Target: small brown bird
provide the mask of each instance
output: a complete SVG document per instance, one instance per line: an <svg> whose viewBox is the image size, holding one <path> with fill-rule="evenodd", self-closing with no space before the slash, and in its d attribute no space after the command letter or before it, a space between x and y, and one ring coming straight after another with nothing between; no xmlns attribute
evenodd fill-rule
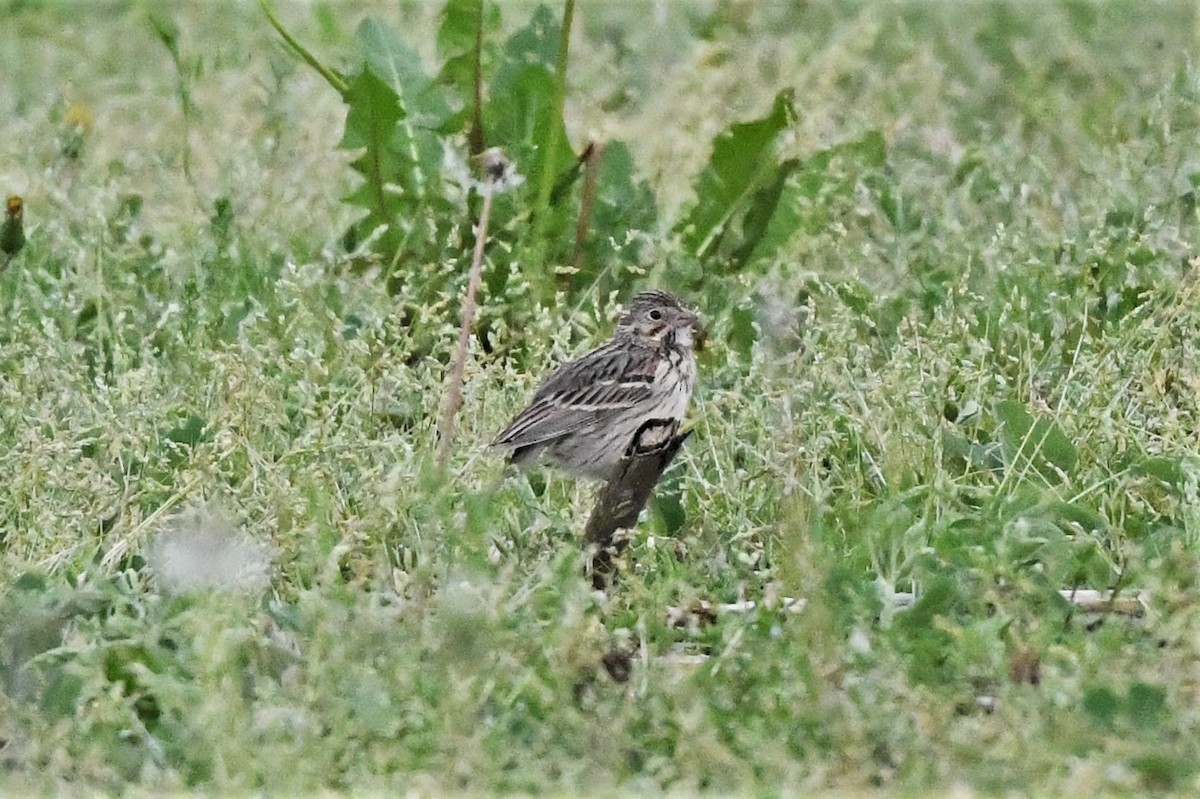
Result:
<svg viewBox="0 0 1200 799"><path fill-rule="evenodd" d="M23 224L23 201L20 196L12 195L7 198L4 222L0 226L0 273L25 245L25 238Z"/></svg>
<svg viewBox="0 0 1200 799"><path fill-rule="evenodd" d="M530 404L493 440L493 446L509 449L511 462L523 467L541 459L569 474L594 479L608 478L642 425L649 420L682 420L696 383L696 365L692 349L697 316L668 291L652 290L635 295L621 319L611 340L584 355L559 367L537 389Z"/></svg>

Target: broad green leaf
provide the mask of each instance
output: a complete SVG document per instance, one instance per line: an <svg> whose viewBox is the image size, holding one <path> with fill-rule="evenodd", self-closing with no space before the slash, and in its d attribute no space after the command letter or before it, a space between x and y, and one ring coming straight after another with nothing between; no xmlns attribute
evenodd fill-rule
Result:
<svg viewBox="0 0 1200 799"><path fill-rule="evenodd" d="M395 32L375 19L366 19L355 33L362 46L366 66L393 91L401 111L396 139L397 155L408 167L390 178L410 192L423 197L439 191L438 181L443 156L441 139L437 132L452 114L440 88L423 70L418 56L399 39Z"/></svg>
<svg viewBox="0 0 1200 799"><path fill-rule="evenodd" d="M368 215L356 227L360 239L385 224L389 227L374 249L391 261L399 250L411 249L437 238L436 220L425 205L441 199L440 173L443 156L443 143L439 129L453 116L439 86L424 72L417 54L403 43L394 31L377 20L368 18L355 31L363 52L365 67L344 94L352 114L357 108L363 112L354 121L368 150L351 165L366 178L365 183L345 199L368 210ZM390 95L362 77L369 72L389 90ZM353 123L348 114L346 148Z"/></svg>
<svg viewBox="0 0 1200 799"><path fill-rule="evenodd" d="M484 113L488 144L502 147L516 161L521 174L538 175L551 138L557 136L555 174L570 169L574 161L563 120L556 117L556 90L553 71L560 28L549 9L542 5L535 13L530 23L512 36L503 48L503 59L489 88L489 100Z"/></svg>
<svg viewBox="0 0 1200 799"><path fill-rule="evenodd" d="M944 684L955 676L955 664L949 655L961 640L963 629L957 618L965 606L962 588L951 576L944 574L930 578L911 608L895 615L892 627L892 637L898 649L907 655L909 678L917 682L928 685Z"/></svg>
<svg viewBox="0 0 1200 799"><path fill-rule="evenodd" d="M736 351L745 355L749 355L758 336L753 311L748 308L737 306L730 311L730 325L728 339L729 345Z"/></svg>
<svg viewBox="0 0 1200 799"><path fill-rule="evenodd" d="M1058 502L1051 502L1048 506L1048 513L1055 515L1065 521L1073 523L1086 532L1093 533L1104 530L1107 526L1105 520L1092 509L1078 504L1078 503Z"/></svg>
<svg viewBox="0 0 1200 799"><path fill-rule="evenodd" d="M10 584L9 588L19 591L28 591L38 593L46 592L47 588L47 579L45 575L39 572L31 571L27 571L22 573L14 580Z"/></svg>
<svg viewBox="0 0 1200 799"><path fill-rule="evenodd" d="M165 438L175 444L187 447L192 447L207 440L205 433L206 423L202 418L191 413L185 421L165 433Z"/></svg>
<svg viewBox="0 0 1200 799"><path fill-rule="evenodd" d="M1179 458L1157 457L1148 457L1133 467L1134 473L1153 477L1171 486L1181 486L1185 480L1184 466Z"/></svg>
<svg viewBox="0 0 1200 799"><path fill-rule="evenodd" d="M686 248L701 257L707 255L724 234L728 222L753 196L756 191L777 181L781 167L776 152L776 140L797 115L789 92L782 92L776 97L770 112L761 119L733 125L715 140L709 165L701 174L696 188L697 202L677 227Z"/></svg>
<svg viewBox="0 0 1200 799"><path fill-rule="evenodd" d="M356 37L361 46L365 64L395 93L408 121L414 126L432 129L439 127L450 113L449 106L431 78L424 72L418 55L401 41L395 31L373 17L362 22L356 32Z"/></svg>
<svg viewBox="0 0 1200 799"><path fill-rule="evenodd" d="M436 79L436 83L455 95L460 111L448 118L441 129L447 133L454 133L469 128L477 140L471 142L472 151L483 148L482 131L475 132L471 122L463 122L474 117L477 73L482 81L483 67L494 47L490 45L491 34L499 28L500 20L499 8L493 3L485 0L449 0L443 10L437 38L438 50L444 61Z"/></svg>
<svg viewBox="0 0 1200 799"><path fill-rule="evenodd" d="M1051 419L1033 417L1022 404L1012 400L1002 400L993 405L994 415L1000 424L999 433L1010 467L1022 469L1029 465L1049 481L1057 481L1059 477L1051 466L1070 476L1078 463L1078 451L1056 422Z"/></svg>
<svg viewBox="0 0 1200 799"><path fill-rule="evenodd" d="M887 160L886 144L880 132L872 131L858 139L838 144L808 156L794 168L787 170L781 193L767 224L753 250L745 259L747 264L761 258L771 258L798 234L818 232L828 226L831 204L823 199L828 192L849 196L863 174L883 167Z"/></svg>
<svg viewBox="0 0 1200 799"><path fill-rule="evenodd" d="M960 600L959 589L948 575L933 580L926 586L910 609L896 617L896 629L901 630L919 631L931 627L935 617L951 614Z"/></svg>
<svg viewBox="0 0 1200 799"><path fill-rule="evenodd" d="M443 57L450 58L471 52L474 48L480 17L486 15L498 22L498 9L484 0L448 0L441 14L441 23L438 29L437 42L438 51Z"/></svg>
<svg viewBox="0 0 1200 799"><path fill-rule="evenodd" d="M350 164L364 179L364 183L346 197L346 201L367 210L367 216L360 222L360 228L367 234L383 224L389 227L389 239L395 238L394 227L400 201L387 185L396 182L397 175L407 170L406 155L400 144L396 126L405 114L396 93L369 68L364 68L349 84L344 98L349 108L343 137L339 146L343 149L363 149L364 153Z"/></svg>
<svg viewBox="0 0 1200 799"><path fill-rule="evenodd" d="M622 141L607 142L600 164L597 185L596 206L593 219L598 228L616 230L618 226L648 230L653 228L657 215L657 208L652 190L644 180L637 179L634 161L629 149ZM613 222L611 226L604 224L609 221Z"/></svg>
<svg viewBox="0 0 1200 799"><path fill-rule="evenodd" d="M503 76L493 83L484 116L487 144L501 147L515 162L520 173L526 175L540 175L551 137L559 137L554 168L556 173L571 169L574 160L563 120L556 117L554 77L550 72L539 64L524 64L504 71ZM564 213L564 224L573 218L573 213ZM557 208L570 212L567 206L560 204Z"/></svg>
<svg viewBox="0 0 1200 799"><path fill-rule="evenodd" d="M955 456L962 460L967 468L973 470L998 471L1003 469L1004 461L998 445L994 443L983 444L972 441L961 435L945 430L942 434L943 447L947 455Z"/></svg>
<svg viewBox="0 0 1200 799"><path fill-rule="evenodd" d="M1094 537L1084 535L1070 539L1070 556L1060 565L1065 570L1059 575L1057 570L1050 572L1050 576L1057 578L1059 585L1099 586L1110 584L1115 576L1111 560Z"/></svg>
<svg viewBox="0 0 1200 799"><path fill-rule="evenodd" d="M673 485L663 486L657 489L650 503L651 507L660 520L667 534L675 534L683 527L687 517L681 498L681 493L677 483Z"/></svg>
<svg viewBox="0 0 1200 799"><path fill-rule="evenodd" d="M741 234L737 242L732 246L729 260L731 268L736 270L744 266L757 247L767 230L770 222L775 214L787 180L799 165L799 160L791 159L781 164L774 170L770 179L753 193L749 200L747 209L741 220Z"/></svg>
<svg viewBox="0 0 1200 799"><path fill-rule="evenodd" d="M600 159L582 277L575 285L597 287L601 295L627 285L628 275L625 265L639 262L640 240L628 243L629 231L654 231L657 224L657 207L653 193L645 182L637 178L632 156L623 142L610 142L606 146ZM602 285L596 286L595 281L603 276Z"/></svg>
<svg viewBox="0 0 1200 799"><path fill-rule="evenodd" d="M532 63L539 64L549 72L553 71L557 57L561 27L553 12L545 5L539 5L529 23L511 36L504 46L505 57L512 64Z"/></svg>

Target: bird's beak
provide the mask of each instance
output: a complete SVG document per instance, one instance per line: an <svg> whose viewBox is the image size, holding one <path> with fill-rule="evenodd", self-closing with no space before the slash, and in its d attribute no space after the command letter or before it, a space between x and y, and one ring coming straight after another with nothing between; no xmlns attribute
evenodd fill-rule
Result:
<svg viewBox="0 0 1200 799"><path fill-rule="evenodd" d="M699 322L698 316L693 312L684 310L679 313L675 320L674 325L675 328L693 327Z"/></svg>

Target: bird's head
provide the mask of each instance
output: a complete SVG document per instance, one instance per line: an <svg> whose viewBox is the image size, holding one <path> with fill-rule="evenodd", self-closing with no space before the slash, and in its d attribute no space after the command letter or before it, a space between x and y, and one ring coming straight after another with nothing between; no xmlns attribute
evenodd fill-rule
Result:
<svg viewBox="0 0 1200 799"><path fill-rule="evenodd" d="M687 309L675 295L662 290L652 290L639 293L632 298L617 327L617 335L641 340L648 343L659 344L669 341L682 348L691 348L694 330L699 318L695 313Z"/></svg>

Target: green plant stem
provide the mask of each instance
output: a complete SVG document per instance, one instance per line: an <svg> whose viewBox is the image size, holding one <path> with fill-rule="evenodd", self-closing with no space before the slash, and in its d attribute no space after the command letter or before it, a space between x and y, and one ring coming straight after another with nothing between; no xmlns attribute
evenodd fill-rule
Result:
<svg viewBox="0 0 1200 799"><path fill-rule="evenodd" d="M179 48L180 30L168 17L151 16L150 23L161 42L168 51L175 69L176 81L176 91L180 102L183 121L182 150L182 168L185 179L195 188L191 169L190 146L190 138L193 116L190 87Z"/></svg>
<svg viewBox="0 0 1200 799"><path fill-rule="evenodd" d="M446 406L441 427L442 435L438 458L438 467L443 469L448 461L452 445L457 410L461 404L461 392L470 337L476 309L475 298L481 278L481 272L484 249L494 196L494 187L490 187L484 196L480 219L476 229L476 238L466 294L463 305L459 340L449 379Z"/></svg>
<svg viewBox="0 0 1200 799"><path fill-rule="evenodd" d="M477 9L477 23L476 27L473 57L473 76L474 92L471 128L468 135L470 155L478 156L486 149L486 145L483 126L483 77L482 62L483 34L485 17L484 0L478 0Z"/></svg>
<svg viewBox="0 0 1200 799"><path fill-rule="evenodd" d="M549 138L542 160L542 166L534 212L534 225L531 237L535 265L540 266L545 256L546 247L544 241L550 201L554 184L556 162L560 144L558 136L553 135ZM566 89L566 76L569 59L569 43L575 5L574 0L565 0L555 72L555 114L552 120L552 125L563 119Z"/></svg>
<svg viewBox="0 0 1200 799"><path fill-rule="evenodd" d="M284 28L266 0L259 0L259 4L271 25L291 48L308 64L330 83L335 90L344 95L349 88L343 79L335 72L323 64Z"/></svg>
<svg viewBox="0 0 1200 799"><path fill-rule="evenodd" d="M586 174L579 215L577 220L575 246L572 262L572 281L582 269L586 253L585 249L596 189L599 167L605 146L604 142L593 142L585 149L586 157Z"/></svg>

